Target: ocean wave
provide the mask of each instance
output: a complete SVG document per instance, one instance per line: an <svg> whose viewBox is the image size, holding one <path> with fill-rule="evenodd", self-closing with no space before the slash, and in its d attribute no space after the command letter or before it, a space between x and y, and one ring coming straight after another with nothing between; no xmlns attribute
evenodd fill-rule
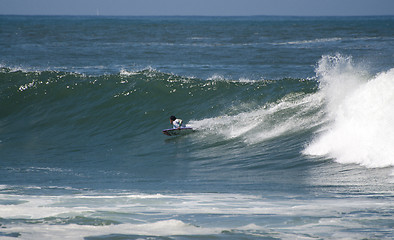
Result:
<svg viewBox="0 0 394 240"><path fill-rule="evenodd" d="M227 140L253 145L262 143L268 140L318 129L317 136L302 152L308 155L327 156L341 163L356 163L369 167L385 167L394 165L392 157L394 148L393 131L389 123L394 121L393 113L390 107L393 103L393 70L371 76L365 68L354 63L351 57L336 55L322 57L316 69L317 79L286 79L274 80L228 79L218 74L206 79L201 79L162 72L150 67L132 71L123 69L118 74L90 75L58 71L25 71L3 67L0 72L1 88L0 94L3 124L7 124L1 141L3 146L17 136L32 130L39 132L43 135L53 136L55 132L66 132L56 137L64 145L81 131L87 136L96 136L101 139L105 136L124 140L125 136L147 134L153 138L155 134L153 129L167 127L157 119L166 119L171 115L181 115L188 125L203 132L197 136L205 136L204 141L217 141L219 136ZM149 124L150 129L142 128Z"/></svg>
<svg viewBox="0 0 394 240"><path fill-rule="evenodd" d="M20 148L20 154L33 152L40 156L51 158L64 154L67 156L96 154L110 145L122 154L127 149L139 149L146 145L156 144L163 140L162 129L168 128L168 117L173 114L183 119L186 124L201 132L193 135L192 141L196 149L190 155L207 154L224 157L232 153L246 151L246 149L238 148L239 144L255 147L268 141L302 134L320 124L322 104L319 96L315 79L300 79L288 78L276 80L224 79L202 79L161 72L151 67L139 70L123 70L116 74L107 74L95 76L75 73L56 71L26 72L0 72L1 83L0 106L3 110L0 114L0 122L2 129L2 149ZM129 157L138 159L141 151L130 150ZM217 148L205 149L212 143L224 143ZM146 157L155 156L156 152L150 152L151 148L146 148ZM260 151L248 151L247 156L258 155ZM38 172L57 169L31 168ZM257 157L253 165L260 166L260 161ZM70 176L69 172L58 172L63 176ZM5 151L10 157L16 153ZM221 151L230 147L232 151Z"/></svg>

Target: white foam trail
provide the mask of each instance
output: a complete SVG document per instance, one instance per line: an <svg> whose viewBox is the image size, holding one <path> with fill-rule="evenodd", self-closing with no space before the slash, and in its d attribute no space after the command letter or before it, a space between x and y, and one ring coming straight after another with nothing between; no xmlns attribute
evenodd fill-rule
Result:
<svg viewBox="0 0 394 240"><path fill-rule="evenodd" d="M341 163L354 163L373 168L378 167L383 167L394 166L394 69L379 74L374 77L368 77L367 73L358 67L353 63L351 58L335 55L337 56L324 56L320 62L317 70L317 74L319 78L321 90L324 94L327 101L327 110L330 120L328 128L321 134L305 149L304 153L309 155L328 156L334 158Z"/></svg>
<svg viewBox="0 0 394 240"><path fill-rule="evenodd" d="M226 139L241 138L246 144L254 144L286 134L292 133L315 126L315 125L320 124L322 112L319 112L319 107L321 106L322 94L313 94L309 95L299 94L292 94L283 98L281 101L267 105L261 107L250 111L245 111L235 115L224 115L217 117L198 120L192 120L187 125L198 130L210 130L208 131L202 131L202 135L207 134L220 135ZM242 109L249 109L245 103L245 106L237 106ZM237 108L232 110L240 111Z"/></svg>

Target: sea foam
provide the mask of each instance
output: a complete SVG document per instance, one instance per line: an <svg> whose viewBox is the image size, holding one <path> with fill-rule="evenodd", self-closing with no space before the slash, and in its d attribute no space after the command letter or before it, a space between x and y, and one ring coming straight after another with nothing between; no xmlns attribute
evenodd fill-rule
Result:
<svg viewBox="0 0 394 240"><path fill-rule="evenodd" d="M392 207L392 203L383 198L379 199L364 197L353 197L330 199L312 199L293 196L285 197L276 197L274 202L268 195L264 197L255 195L226 193L153 194L125 192L112 194L89 191L74 195L67 194L59 196L39 195L20 195L0 194L0 198L16 204L1 205L0 214L5 220L1 230L1 237L8 236L18 236L18 239L63 239L118 238L122 239L129 238L178 238L222 238L226 239L233 234L245 234L248 238L274 236L281 239L297 239L306 235L319 236L326 236L331 239L336 239L338 232L348 229L379 229L383 232L381 222L390 222L391 218L389 215L377 217L369 213L378 211L385 212ZM349 238L365 238L367 235L352 232ZM275 217L274 222L266 216ZM342 215L349 216L343 219Z"/></svg>
<svg viewBox="0 0 394 240"><path fill-rule="evenodd" d="M334 158L337 162L348 164L353 163L372 168L394 166L394 74L394 69L383 72L371 77L362 67L354 63L351 57L346 57L339 54L335 56L324 56L320 61L316 71L320 84L320 91L323 92L326 100L326 109L328 117L328 125L312 142L303 152L308 155L327 156Z"/></svg>

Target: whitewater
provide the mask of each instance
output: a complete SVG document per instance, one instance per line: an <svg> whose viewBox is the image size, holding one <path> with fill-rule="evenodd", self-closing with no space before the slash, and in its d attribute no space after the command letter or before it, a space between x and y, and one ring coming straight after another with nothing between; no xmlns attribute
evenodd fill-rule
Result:
<svg viewBox="0 0 394 240"><path fill-rule="evenodd" d="M326 56L321 59L317 72L319 79L321 90L327 99L327 114L330 122L324 131L304 152L308 154L321 155L328 155L334 158L339 162L344 163L355 163L363 165L367 167L388 167L394 165L394 128L391 126L394 121L394 112L392 107L394 103L394 69L391 69L386 72L379 73L375 76L370 76L360 67L354 65L351 58L339 56Z"/></svg>
<svg viewBox="0 0 394 240"><path fill-rule="evenodd" d="M394 107L393 17L88 17L0 16L0 239L309 239L392 239L394 235L393 205L394 189ZM185 136L171 137L162 134L162 130L170 127L169 118L174 114L196 131Z"/></svg>

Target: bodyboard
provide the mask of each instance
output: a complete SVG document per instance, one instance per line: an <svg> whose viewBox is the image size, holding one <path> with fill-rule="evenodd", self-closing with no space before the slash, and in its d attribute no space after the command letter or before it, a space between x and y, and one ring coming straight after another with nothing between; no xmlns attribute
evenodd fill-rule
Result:
<svg viewBox="0 0 394 240"><path fill-rule="evenodd" d="M161 132L164 132L162 133L169 136L184 135L188 134L194 131L193 130L193 129L189 127L182 127L179 129L173 129L175 128L169 129L165 129Z"/></svg>

